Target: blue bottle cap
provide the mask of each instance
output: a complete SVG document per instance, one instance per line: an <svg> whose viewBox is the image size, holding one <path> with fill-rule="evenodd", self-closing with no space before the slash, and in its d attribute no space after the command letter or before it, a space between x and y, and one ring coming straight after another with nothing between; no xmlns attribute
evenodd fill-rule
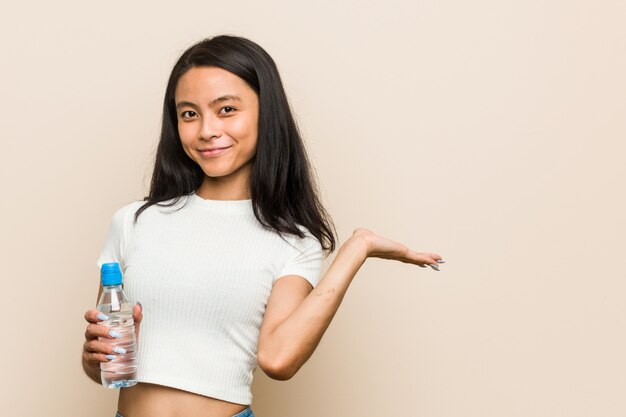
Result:
<svg viewBox="0 0 626 417"><path fill-rule="evenodd" d="M101 269L101 281L103 286L120 285L122 284L122 274L119 265L116 261L112 263L106 263L102 264Z"/></svg>

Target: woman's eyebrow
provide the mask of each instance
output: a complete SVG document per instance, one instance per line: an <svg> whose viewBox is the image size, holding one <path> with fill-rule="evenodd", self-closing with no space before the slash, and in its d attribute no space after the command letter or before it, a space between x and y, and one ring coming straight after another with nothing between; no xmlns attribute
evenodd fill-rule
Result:
<svg viewBox="0 0 626 417"><path fill-rule="evenodd" d="M197 107L194 103L187 101L181 101L176 104L176 109L180 109L182 107L186 107L186 106L195 108Z"/></svg>
<svg viewBox="0 0 626 417"><path fill-rule="evenodd" d="M215 104L223 101L230 100L241 101L241 98L235 95L231 94L226 94L228 95L224 95L213 100L209 103L209 107L210 106L216 105Z"/></svg>
<svg viewBox="0 0 626 417"><path fill-rule="evenodd" d="M209 103L209 106L213 106L218 103L223 101L230 100L241 101L241 98L235 95L229 94L216 98ZM182 101L176 104L176 108L178 109L185 106L193 107L197 107L198 106L194 103L187 101Z"/></svg>

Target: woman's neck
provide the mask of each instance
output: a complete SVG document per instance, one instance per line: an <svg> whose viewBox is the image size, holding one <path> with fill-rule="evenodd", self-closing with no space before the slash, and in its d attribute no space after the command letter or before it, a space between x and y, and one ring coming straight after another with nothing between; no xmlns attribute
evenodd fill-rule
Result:
<svg viewBox="0 0 626 417"><path fill-rule="evenodd" d="M246 200L251 198L249 187L246 182L238 181L232 181L228 178L212 177L205 177L201 186L196 190L196 194L200 197L207 200Z"/></svg>

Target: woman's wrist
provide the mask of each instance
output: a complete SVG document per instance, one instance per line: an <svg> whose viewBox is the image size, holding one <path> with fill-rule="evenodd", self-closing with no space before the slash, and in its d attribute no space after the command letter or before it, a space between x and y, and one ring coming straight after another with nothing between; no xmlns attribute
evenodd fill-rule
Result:
<svg viewBox="0 0 626 417"><path fill-rule="evenodd" d="M365 261L369 255L370 248L370 244L367 238L364 234L357 234L353 233L350 238L347 239L341 247L339 252L348 252L356 254L360 261L365 262Z"/></svg>

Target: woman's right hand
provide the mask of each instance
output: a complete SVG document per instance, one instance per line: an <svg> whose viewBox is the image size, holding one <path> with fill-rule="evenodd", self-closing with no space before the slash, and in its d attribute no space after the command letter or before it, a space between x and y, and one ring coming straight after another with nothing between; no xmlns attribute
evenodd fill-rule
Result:
<svg viewBox="0 0 626 417"><path fill-rule="evenodd" d="M109 341L97 339L100 337L112 340L116 338L116 334L108 326L97 324L105 319L102 316L98 317L101 313L96 309L91 309L86 311L84 318L89 323L86 328L85 335L85 342L83 348L83 362L92 368L98 368L102 362L109 362L116 354L122 352L114 352L113 347ZM139 329L142 318L142 309L140 304L136 304L133 308L133 315L136 338L138 341ZM113 355L108 358L107 355Z"/></svg>

